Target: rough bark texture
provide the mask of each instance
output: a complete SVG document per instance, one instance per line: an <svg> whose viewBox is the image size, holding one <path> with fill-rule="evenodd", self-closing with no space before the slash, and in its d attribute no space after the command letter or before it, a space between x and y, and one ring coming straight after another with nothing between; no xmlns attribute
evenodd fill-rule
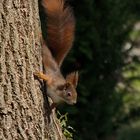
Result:
<svg viewBox="0 0 140 140"><path fill-rule="evenodd" d="M0 140L18 140L22 139L27 140L27 139L34 140L46 140L44 139L53 140L59 140L64 139L60 127L58 120L56 119L55 112L49 114L49 107L46 96L42 91L40 82L33 77L33 72L38 71L42 69L40 37L40 32L41 34L38 6L38 0L0 0L0 55Z"/></svg>

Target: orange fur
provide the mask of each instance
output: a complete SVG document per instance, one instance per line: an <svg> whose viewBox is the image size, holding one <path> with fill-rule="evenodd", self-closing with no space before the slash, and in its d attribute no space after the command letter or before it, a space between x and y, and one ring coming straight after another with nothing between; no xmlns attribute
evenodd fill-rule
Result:
<svg viewBox="0 0 140 140"><path fill-rule="evenodd" d="M46 81L47 87L47 94L52 100L55 105L59 103L65 102L72 105L76 103L77 101L77 95L76 88L78 80L78 73L74 72L67 75L65 79L60 70L60 67L65 57L69 51L72 46L73 41L74 37L75 21L72 10L70 7L66 6L64 0L42 0L42 4L45 10L47 18L47 47L44 40L40 41L42 42L42 51L43 63L45 70L45 74L41 73L43 72L37 72L33 74L37 76L37 77Z"/></svg>
<svg viewBox="0 0 140 140"><path fill-rule="evenodd" d="M51 76L43 74L42 72L35 72L34 75L43 80L47 82L48 85L52 84L52 80Z"/></svg>
<svg viewBox="0 0 140 140"><path fill-rule="evenodd" d="M69 74L66 76L66 80L67 82L72 84L73 86L74 84L75 89L77 87L79 75L78 77L78 71L74 71L76 72L73 72Z"/></svg>
<svg viewBox="0 0 140 140"><path fill-rule="evenodd" d="M75 19L73 15L73 12L71 8L66 6L64 0L43 0L42 3L43 6L45 10L47 17L47 35L48 33L47 40L48 41L47 43L52 53L55 60L60 67L62 63L62 62L72 46L72 45L74 38L75 23Z"/></svg>

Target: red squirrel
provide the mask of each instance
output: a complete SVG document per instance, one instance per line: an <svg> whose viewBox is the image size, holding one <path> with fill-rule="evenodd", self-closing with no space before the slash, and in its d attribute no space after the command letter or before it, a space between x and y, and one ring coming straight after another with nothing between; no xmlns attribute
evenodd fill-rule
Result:
<svg viewBox="0 0 140 140"><path fill-rule="evenodd" d="M76 88L78 81L78 72L73 72L69 74L68 74L65 79L60 70L62 64L64 59L71 48L73 43L74 37L75 24L75 20L72 9L67 5L65 4L65 0L42 0L42 5L46 14L47 18L47 43L43 43L42 46L42 50L43 64L45 69L45 73L40 72L36 72L35 75L41 79L45 80L47 85L47 95L52 99L53 103L57 105L58 104L62 102L65 102L72 105L76 103L77 101L77 95Z"/></svg>

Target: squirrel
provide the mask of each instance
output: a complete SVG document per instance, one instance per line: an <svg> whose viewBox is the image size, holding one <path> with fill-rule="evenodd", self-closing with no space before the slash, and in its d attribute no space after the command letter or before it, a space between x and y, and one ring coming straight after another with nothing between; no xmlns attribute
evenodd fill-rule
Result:
<svg viewBox="0 0 140 140"><path fill-rule="evenodd" d="M76 71L69 74L68 74L65 79L60 70L65 57L68 53L72 46L74 38L75 24L75 20L72 9L67 4L66 6L65 0L42 0L42 5L46 14L47 18L47 42L46 44L43 40L42 47L42 52L43 64L45 72L46 73L38 72L34 73L37 77L46 81L47 87L47 94L52 100L54 105L65 102L68 104L72 105L76 103L77 101L77 94L76 89L78 81L78 72Z"/></svg>

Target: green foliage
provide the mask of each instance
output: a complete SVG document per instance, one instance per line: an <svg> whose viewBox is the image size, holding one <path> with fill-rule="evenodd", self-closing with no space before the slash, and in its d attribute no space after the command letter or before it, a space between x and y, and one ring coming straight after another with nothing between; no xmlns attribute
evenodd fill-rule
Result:
<svg viewBox="0 0 140 140"><path fill-rule="evenodd" d="M68 119L67 115L68 117L68 113L67 113L63 115L58 111L57 112L57 116L60 122L62 129L63 133L67 139L68 140L73 140L73 134L74 130L71 126L67 125Z"/></svg>
<svg viewBox="0 0 140 140"><path fill-rule="evenodd" d="M140 132L139 134L140 130L140 121L135 121L135 123L131 123L129 126L125 126L121 129L120 129L118 133L118 137L117 140L139 140L140 138Z"/></svg>
<svg viewBox="0 0 140 140"><path fill-rule="evenodd" d="M139 16L140 12L135 8L140 9L139 0L132 1L128 0L120 1L122 0L105 0L107 1L99 0L76 0L78 1L73 1L74 5L74 9L76 16L77 21L76 36L74 44L74 47L68 57L62 70L66 73L73 70L74 66L73 65L75 62L75 68L80 70L80 79L78 87L78 104L74 107L67 107L63 109L65 113L67 110L70 114L70 121L72 125L76 130L74 137L75 140L93 140L108 135L117 128L123 123L128 122L129 118L129 113L126 113L127 100L131 100L132 96L128 98L127 95L126 84L123 83L124 89L119 89L118 86L122 78L127 79L124 75L124 68L128 66L127 60L130 56L129 55L130 50L125 49L125 44L131 40L131 36L135 37L139 34L133 34L132 31L135 24L140 18ZM131 69L127 70L131 72ZM133 64L134 59L132 59Z"/></svg>

